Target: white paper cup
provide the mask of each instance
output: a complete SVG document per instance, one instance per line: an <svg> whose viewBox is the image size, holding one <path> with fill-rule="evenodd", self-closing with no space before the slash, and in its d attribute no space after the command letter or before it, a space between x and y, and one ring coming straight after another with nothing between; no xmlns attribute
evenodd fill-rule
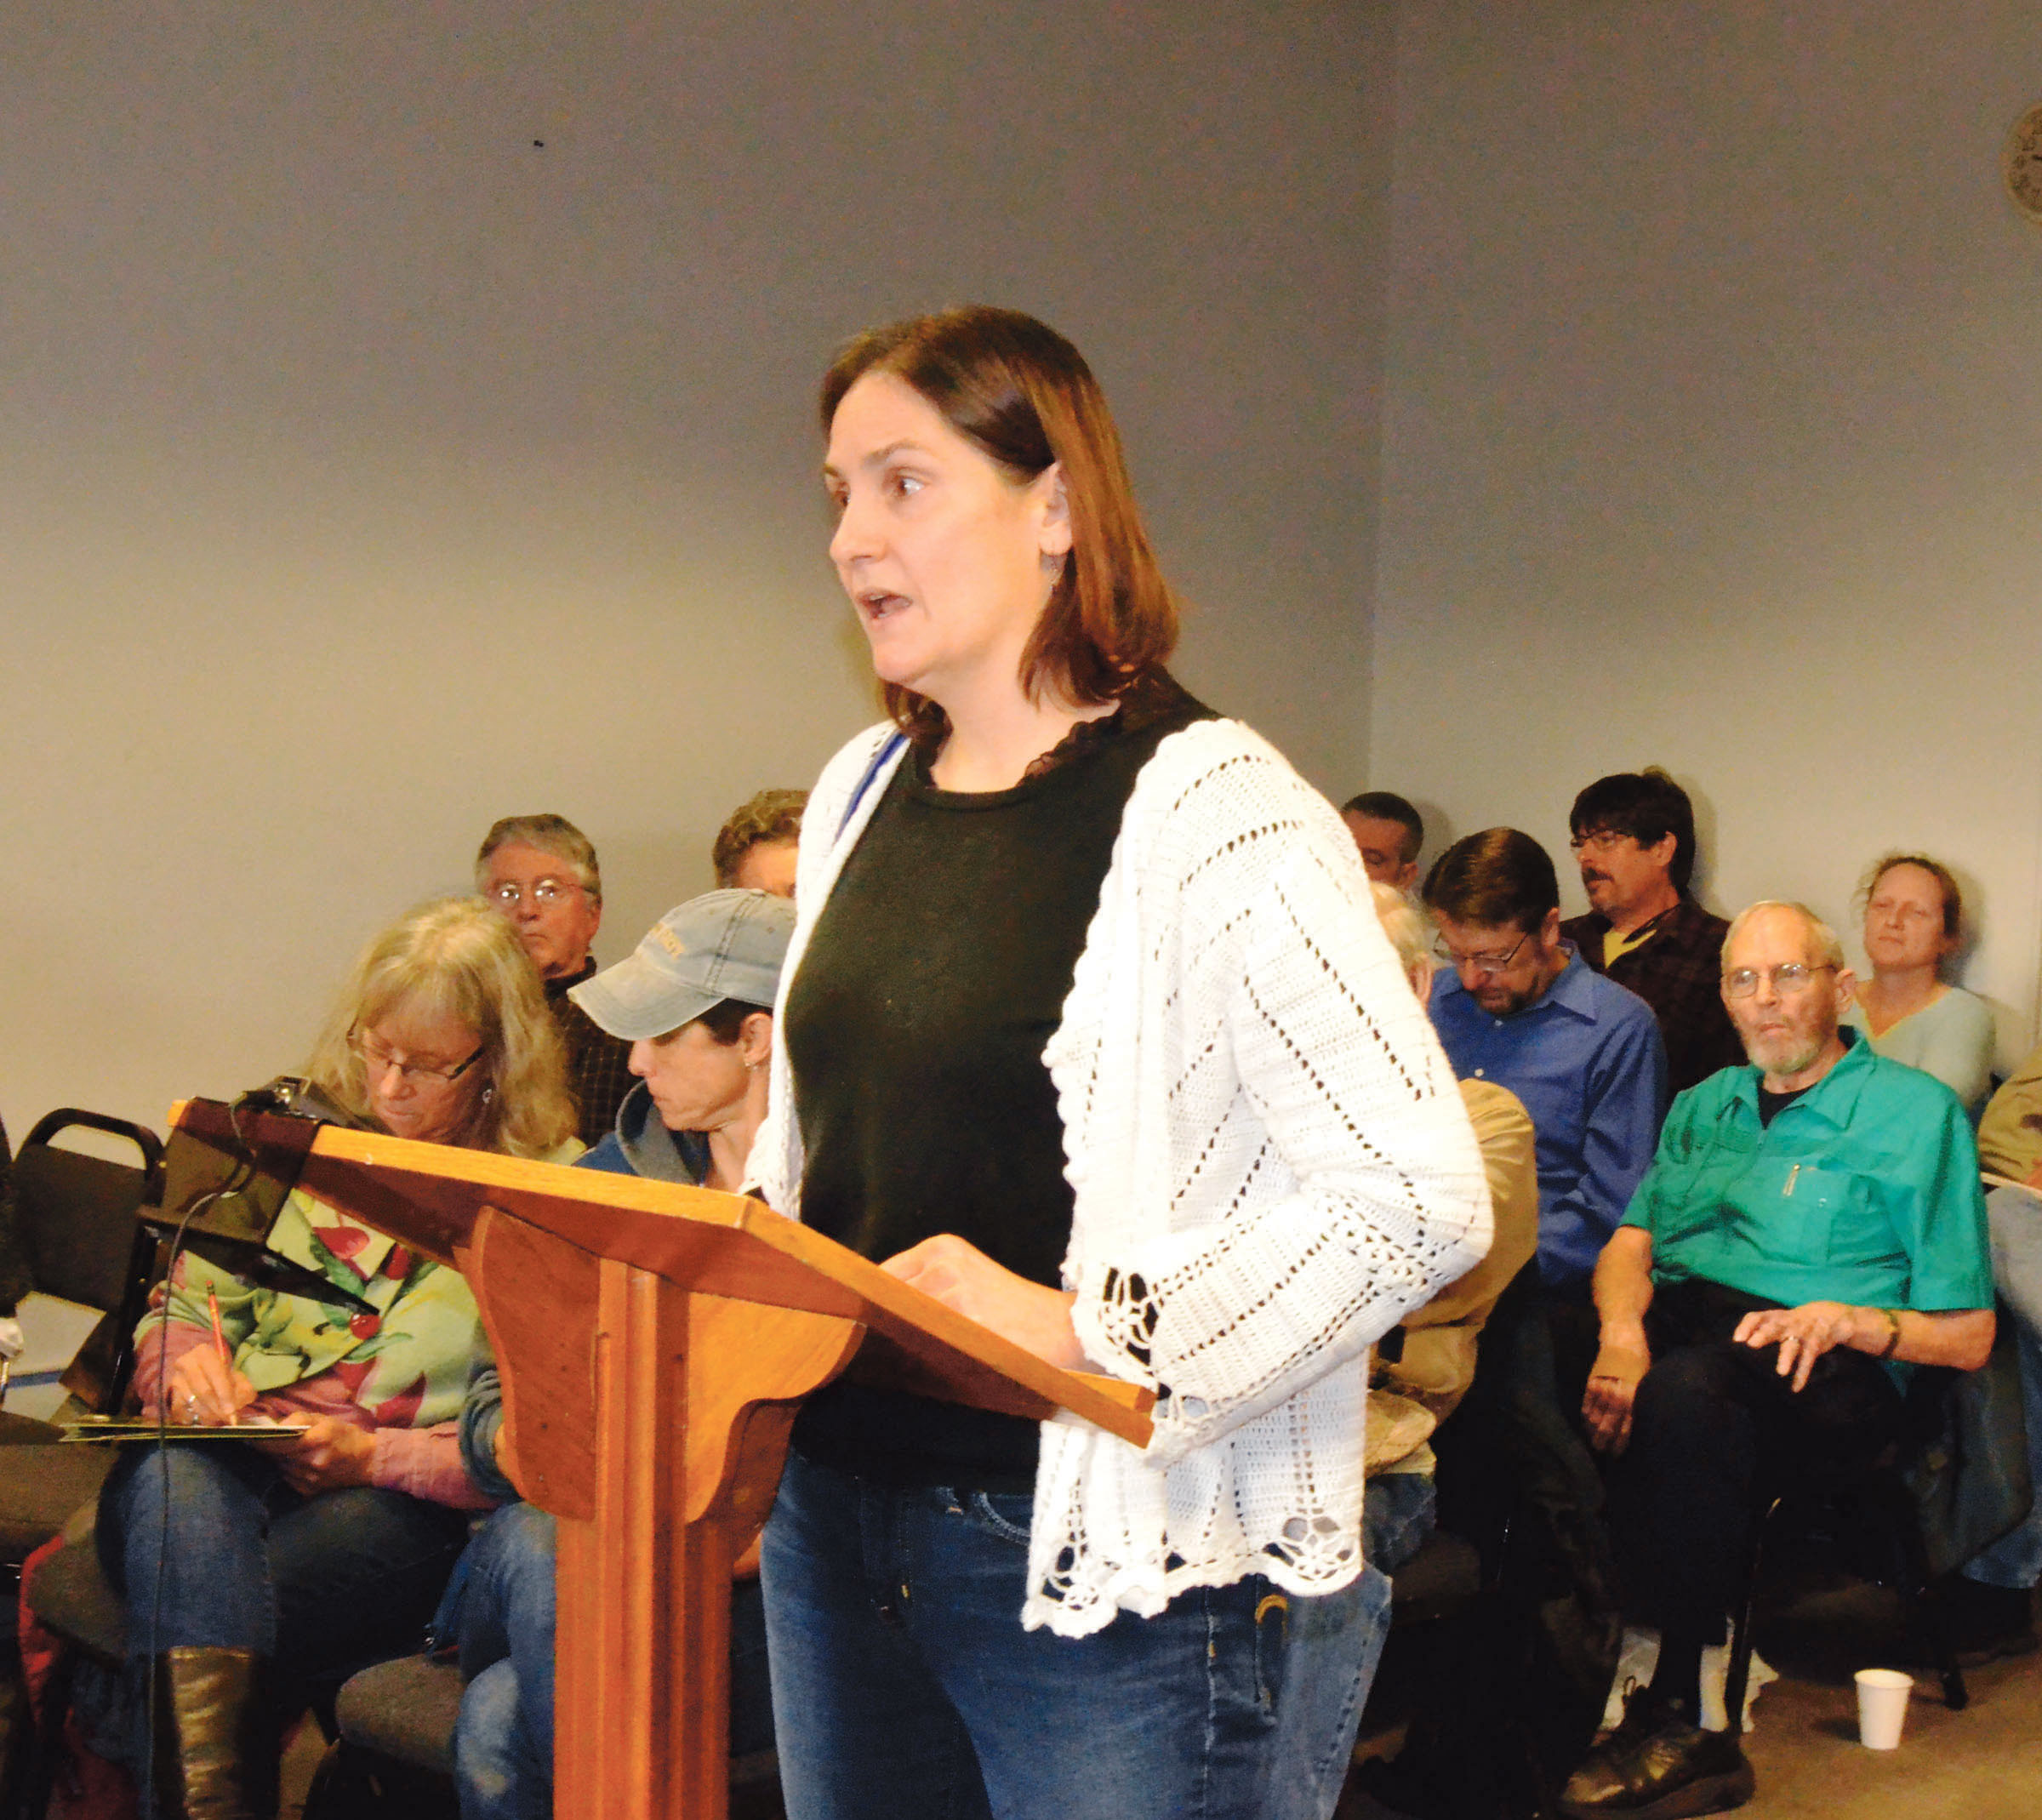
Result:
<svg viewBox="0 0 2042 1820"><path fill-rule="evenodd" d="M1886 1750L1897 1748L1913 1683L1912 1677L1896 1669L1862 1669L1855 1675L1857 1693L1861 1742L1868 1749Z"/></svg>

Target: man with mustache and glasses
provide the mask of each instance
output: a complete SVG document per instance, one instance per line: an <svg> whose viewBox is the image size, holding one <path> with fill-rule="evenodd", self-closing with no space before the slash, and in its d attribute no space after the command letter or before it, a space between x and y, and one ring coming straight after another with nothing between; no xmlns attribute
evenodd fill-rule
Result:
<svg viewBox="0 0 2042 1820"><path fill-rule="evenodd" d="M1703 909L1689 893L1697 853L1692 807L1686 793L1665 773L1654 766L1641 773L1604 776L1579 793L1570 813L1571 840L1591 910L1561 924L1560 934L1575 944L1587 965L1634 992L1651 1007L1666 1047L1669 1091L1676 1094L1744 1058L1718 992L1718 961L1728 924Z"/></svg>
<svg viewBox="0 0 2042 1820"><path fill-rule="evenodd" d="M492 825L476 857L476 889L508 921L539 973L568 1055L569 1083L579 1110L578 1136L592 1149L613 1128L621 1104L634 1083L627 1066L630 1047L599 1029L570 996L570 989L594 978L597 967L590 949L602 922L602 887L595 847L578 827L556 813L505 817Z"/></svg>
<svg viewBox="0 0 2042 1820"><path fill-rule="evenodd" d="M1698 1729L1700 1657L1720 1640L1748 1543L1757 1484L1832 1484L1871 1461L1897 1432L1906 1364L1977 1369L1994 1338L1994 1287L1975 1149L1963 1106L1929 1075L1879 1057L1840 1019L1855 984L1834 933L1800 904L1754 904L1732 922L1723 951L1720 991L1748 1058L1675 1099L1651 1167L1598 1263L1594 1286L1603 1338L1583 1406L1594 1441L1612 1455L1611 1519L1628 1618L1660 1629L1662 1646L1651 1685L1633 1695L1623 1725L1575 1772L1560 1805L1568 1817L1698 1815L1743 1805L1754 1785L1737 1733Z"/></svg>

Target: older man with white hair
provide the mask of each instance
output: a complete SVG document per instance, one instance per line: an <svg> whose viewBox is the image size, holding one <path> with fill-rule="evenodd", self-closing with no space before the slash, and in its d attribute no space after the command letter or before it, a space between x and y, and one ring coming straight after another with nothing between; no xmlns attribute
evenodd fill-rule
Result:
<svg viewBox="0 0 2042 1820"><path fill-rule="evenodd" d="M1594 1285L1603 1340L1583 1408L1597 1445L1624 1456L1612 1478L1612 1518L1628 1617L1661 1629L1660 1662L1651 1686L1633 1696L1623 1723L1574 1773L1560 1805L1567 1816L1668 1817L1716 1812L1748 1800L1754 1781L1736 1733L1698 1729L1700 1654L1721 1638L1762 1484L1834 1482L1870 1461L1897 1431L1906 1366L1924 1363L1971 1370L1985 1363L1994 1335L1994 1288L1975 1150L1963 1106L1930 1075L1880 1057L1839 1021L1855 984L1834 933L1802 905L1770 901L1751 905L1731 925L1723 949L1721 996L1748 1056L1676 1098L1652 1165L1598 1262Z"/></svg>

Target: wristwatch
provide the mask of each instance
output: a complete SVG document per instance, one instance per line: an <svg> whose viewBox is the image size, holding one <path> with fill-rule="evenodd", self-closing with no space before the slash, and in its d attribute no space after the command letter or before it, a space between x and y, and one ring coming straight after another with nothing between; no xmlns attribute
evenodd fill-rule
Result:
<svg viewBox="0 0 2042 1820"><path fill-rule="evenodd" d="M1889 1325L1889 1332L1885 1345L1876 1355L1881 1361L1893 1358L1902 1336L1902 1331L1897 1312L1891 1308L1883 1308L1879 1310Z"/></svg>

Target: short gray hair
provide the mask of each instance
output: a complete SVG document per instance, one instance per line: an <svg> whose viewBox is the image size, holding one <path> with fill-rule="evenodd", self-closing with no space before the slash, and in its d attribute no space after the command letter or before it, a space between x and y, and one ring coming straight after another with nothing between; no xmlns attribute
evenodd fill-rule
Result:
<svg viewBox="0 0 2042 1820"><path fill-rule="evenodd" d="M1731 949L1751 918L1765 910L1785 910L1800 917L1806 927L1810 946L1821 963L1841 971L1846 967L1846 957L1841 944L1833 929L1803 903L1788 900L1759 900L1743 909L1731 922L1721 950L1721 969L1727 973Z"/></svg>
<svg viewBox="0 0 2042 1820"><path fill-rule="evenodd" d="M487 896L488 862L496 851L505 845L522 844L558 859L573 869L579 882L596 903L602 900L601 875L593 843L573 824L558 814L541 813L502 818L491 826L475 859L476 890Z"/></svg>

